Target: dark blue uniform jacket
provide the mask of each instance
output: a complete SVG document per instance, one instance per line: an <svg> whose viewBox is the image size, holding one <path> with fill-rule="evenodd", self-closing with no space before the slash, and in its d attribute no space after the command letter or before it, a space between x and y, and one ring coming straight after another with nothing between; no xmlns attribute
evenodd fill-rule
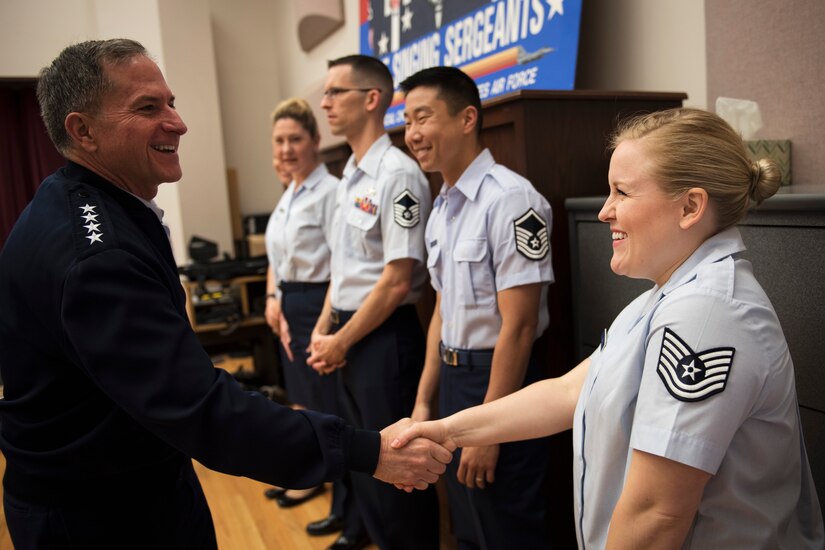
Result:
<svg viewBox="0 0 825 550"><path fill-rule="evenodd" d="M185 309L185 299L168 239L156 215L136 198L83 167L71 162L43 182L31 204L25 209L0 254L0 363L5 395L0 404L0 447L7 461L4 487L18 497L52 500L68 495L119 490L152 490L175 476L184 460L191 456L210 468L288 487L307 487L341 476L347 468L371 473L376 467L380 441L377 432L354 430L336 417L284 408L259 395L243 391L226 371L214 368L190 326Z"/></svg>

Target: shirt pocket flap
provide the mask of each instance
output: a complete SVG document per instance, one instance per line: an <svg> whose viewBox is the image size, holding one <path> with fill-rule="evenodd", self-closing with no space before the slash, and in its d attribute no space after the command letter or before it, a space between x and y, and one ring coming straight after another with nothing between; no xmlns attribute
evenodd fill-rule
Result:
<svg viewBox="0 0 825 550"><path fill-rule="evenodd" d="M353 207L349 209L349 210L346 216L346 223L365 232L370 230L375 224L378 218L377 214L372 214Z"/></svg>
<svg viewBox="0 0 825 550"><path fill-rule="evenodd" d="M458 241L454 247L453 256L454 260L458 262L479 262L485 258L487 251L487 243L486 239L469 239Z"/></svg>

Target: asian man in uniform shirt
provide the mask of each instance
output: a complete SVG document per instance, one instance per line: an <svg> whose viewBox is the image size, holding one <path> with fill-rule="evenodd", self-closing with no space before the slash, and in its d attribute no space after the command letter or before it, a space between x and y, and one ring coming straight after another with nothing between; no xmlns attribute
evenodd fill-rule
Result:
<svg viewBox="0 0 825 550"><path fill-rule="evenodd" d="M413 419L419 421L432 419L437 395L440 415L445 416L480 403L493 401L541 378L541 369L532 356L533 343L548 328L547 287L553 280L549 240L552 220L550 205L527 180L496 162L480 141L482 114L478 91L473 79L455 67L435 67L418 72L400 84L405 95L406 144L426 172L440 172L445 179L426 229L429 272L437 297L427 341L426 363L419 387ZM545 519L546 497L542 490L548 458L546 438L527 442L465 448L448 468L447 483L454 530L460 548L550 548Z"/></svg>

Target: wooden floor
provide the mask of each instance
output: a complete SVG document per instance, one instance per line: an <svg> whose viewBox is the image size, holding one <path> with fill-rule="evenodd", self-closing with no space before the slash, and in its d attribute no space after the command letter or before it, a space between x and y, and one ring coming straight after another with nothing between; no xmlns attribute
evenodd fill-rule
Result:
<svg viewBox="0 0 825 550"><path fill-rule="evenodd" d="M301 505L288 509L281 509L272 501L265 498L263 492L270 486L253 480L217 473L195 462L195 467L211 509L220 550L306 550L325 549L337 538L338 534L321 537L311 537L306 534L305 527L307 523L324 517L329 513L331 493L329 489L319 496ZM0 497L0 550L13 550L6 525ZM453 547L452 541L446 539L442 522L442 549ZM5 469L5 460L0 453L0 477ZM377 550L378 546L370 545L368 549Z"/></svg>

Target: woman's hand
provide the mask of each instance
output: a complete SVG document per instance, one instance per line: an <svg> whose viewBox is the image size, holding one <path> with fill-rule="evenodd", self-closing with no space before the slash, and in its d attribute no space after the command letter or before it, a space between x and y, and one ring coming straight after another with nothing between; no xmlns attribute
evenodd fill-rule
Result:
<svg viewBox="0 0 825 550"><path fill-rule="evenodd" d="M431 409L429 404L425 403L416 403L414 407L413 411L411 415L411 419L416 422L422 422L427 421L431 419Z"/></svg>
<svg viewBox="0 0 825 550"><path fill-rule="evenodd" d="M278 334L281 327L281 307L280 300L269 296L266 301L265 320L272 330L274 334Z"/></svg>
<svg viewBox="0 0 825 550"><path fill-rule="evenodd" d="M279 331L276 331L276 334L279 334L281 343L286 355L290 362L294 361L294 357L290 347L291 341L291 336L288 322L285 315L281 314L279 317L280 322L279 325Z"/></svg>
<svg viewBox="0 0 825 550"><path fill-rule="evenodd" d="M495 480L495 471L500 449L500 445L489 445L491 446L473 447L467 447L462 450L461 458L457 474L457 478L458 482L470 488L484 489L488 483L493 483Z"/></svg>

